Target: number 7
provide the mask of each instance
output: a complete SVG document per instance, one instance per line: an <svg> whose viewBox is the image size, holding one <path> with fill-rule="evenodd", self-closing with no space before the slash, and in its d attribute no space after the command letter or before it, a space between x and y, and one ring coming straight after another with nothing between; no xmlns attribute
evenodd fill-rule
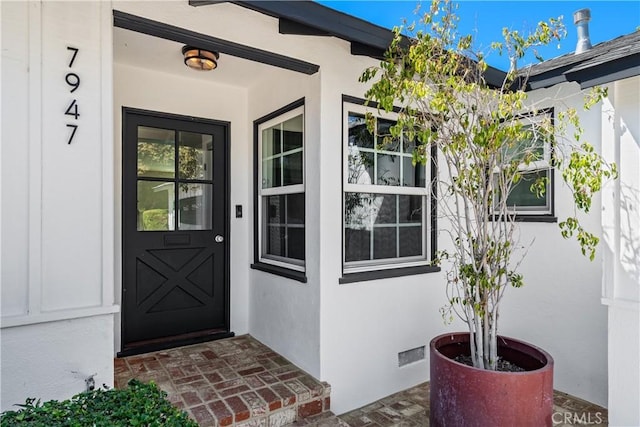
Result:
<svg viewBox="0 0 640 427"><path fill-rule="evenodd" d="M77 55L79 51L79 49L77 48L67 46L67 49L74 52L69 63L69 67L71 68L72 67Z"/></svg>
<svg viewBox="0 0 640 427"><path fill-rule="evenodd" d="M78 125L72 124L67 124L66 126L73 129L68 140L68 144L72 144L71 143L74 137L78 127Z"/></svg>

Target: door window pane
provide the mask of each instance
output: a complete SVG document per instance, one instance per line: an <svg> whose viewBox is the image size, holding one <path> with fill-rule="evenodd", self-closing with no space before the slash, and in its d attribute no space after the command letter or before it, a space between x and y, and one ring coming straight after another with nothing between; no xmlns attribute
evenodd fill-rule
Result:
<svg viewBox="0 0 640 427"><path fill-rule="evenodd" d="M211 180L213 171L213 136L204 134L188 132L178 132L179 152L179 178L186 179Z"/></svg>
<svg viewBox="0 0 640 427"><path fill-rule="evenodd" d="M138 176L144 177L167 178L171 178L175 177L175 131L142 126L138 126L137 145L137 166Z"/></svg>
<svg viewBox="0 0 640 427"><path fill-rule="evenodd" d="M208 230L212 228L212 213L211 209L212 191L212 184L197 184L193 183L189 184L183 183L178 184L179 222L178 228L181 230Z"/></svg>
<svg viewBox="0 0 640 427"><path fill-rule="evenodd" d="M139 180L137 184L137 231L163 231L174 230L175 219L174 200L174 182L164 182Z"/></svg>

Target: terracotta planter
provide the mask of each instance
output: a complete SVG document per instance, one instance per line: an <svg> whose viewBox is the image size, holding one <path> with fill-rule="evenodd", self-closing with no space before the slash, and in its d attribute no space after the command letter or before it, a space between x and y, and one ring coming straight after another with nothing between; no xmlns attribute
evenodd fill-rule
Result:
<svg viewBox="0 0 640 427"><path fill-rule="evenodd" d="M499 337L498 355L525 369L525 372L501 372L482 370L451 360L460 354L470 355L469 333L453 333L438 336L430 342L430 427L462 426L497 427L552 426L553 396L553 359L548 353L524 342L505 337Z"/></svg>

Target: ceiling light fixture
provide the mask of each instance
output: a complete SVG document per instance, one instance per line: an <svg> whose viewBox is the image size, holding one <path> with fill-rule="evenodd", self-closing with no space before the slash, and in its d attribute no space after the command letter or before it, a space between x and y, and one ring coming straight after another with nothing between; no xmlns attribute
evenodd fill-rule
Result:
<svg viewBox="0 0 640 427"><path fill-rule="evenodd" d="M209 71L217 68L217 61L219 57L218 53L190 46L184 46L182 50L185 65L193 69L201 71Z"/></svg>

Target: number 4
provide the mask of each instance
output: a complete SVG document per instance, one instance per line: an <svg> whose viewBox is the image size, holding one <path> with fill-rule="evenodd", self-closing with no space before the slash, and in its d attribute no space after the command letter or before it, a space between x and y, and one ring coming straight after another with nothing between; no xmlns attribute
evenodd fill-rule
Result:
<svg viewBox="0 0 640 427"><path fill-rule="evenodd" d="M68 107L65 112L65 115L69 115L74 117L77 120L80 114L79 115L78 109L78 105L76 104L76 100L74 99Z"/></svg>

